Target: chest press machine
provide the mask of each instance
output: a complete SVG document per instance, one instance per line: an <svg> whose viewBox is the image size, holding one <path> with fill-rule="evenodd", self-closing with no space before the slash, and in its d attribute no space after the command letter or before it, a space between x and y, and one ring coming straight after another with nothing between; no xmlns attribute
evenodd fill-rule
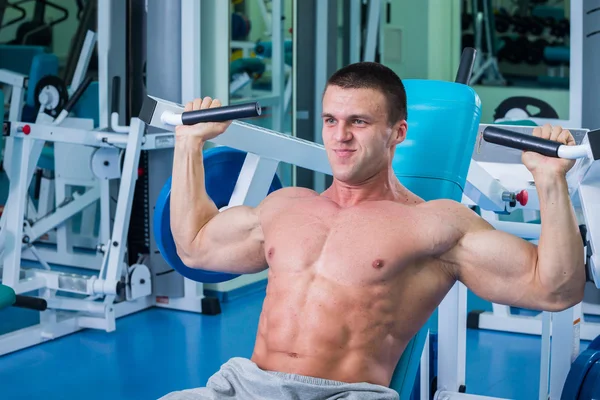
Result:
<svg viewBox="0 0 600 400"><path fill-rule="evenodd" d="M568 148L552 142L533 138L530 127L521 132L480 124L481 103L476 93L468 86L475 53L472 49L465 49L456 83L419 80L404 80L408 100L409 132L407 141L398 147L393 163L394 172L407 188L426 200L445 198L461 201L465 195L483 209L499 213L509 213L526 204L529 192L509 190L471 159L480 132L482 140L500 146L539 152L548 156L578 159L568 177L570 189L586 227L586 265L588 280L600 287L600 261L592 246L599 241L599 177L600 140L598 132L586 131L577 146ZM225 133L212 141L219 147L205 151L206 184L208 193L219 208L243 205L256 206L266 195L282 186L275 174L278 162L282 161L323 173L331 174L324 149L319 145L284 136L235 121ZM600 391L590 373L598 374L595 363L600 357L600 338L573 363L579 352L578 322L581 310L576 306L554 316L553 360L548 384L550 348L547 340L543 341L540 387L540 398L586 399ZM466 288L458 282L446 296L439 308L438 323L438 367L437 386L433 389L435 399L492 399L488 397L465 394L466 322ZM419 394L422 399L430 399L428 340L429 328L428 324L410 341L397 366L391 384L402 400L411 396L420 363ZM170 178L163 188L154 213L155 238L161 253L171 267L187 278L201 282L223 282L237 276L189 268L178 259L170 229L169 208ZM203 115L212 120L210 115L202 112L183 112L183 106L149 96L139 117L150 126L173 132L175 125L199 123ZM496 227L529 239L536 227L496 223ZM236 119L236 109L230 108L231 114L216 116L217 120ZM532 193L532 202L536 202L536 194ZM549 323L544 326L549 335Z"/></svg>

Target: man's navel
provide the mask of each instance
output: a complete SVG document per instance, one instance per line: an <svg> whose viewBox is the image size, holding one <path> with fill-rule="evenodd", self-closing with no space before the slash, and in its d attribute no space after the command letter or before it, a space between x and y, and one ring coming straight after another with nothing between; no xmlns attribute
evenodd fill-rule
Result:
<svg viewBox="0 0 600 400"><path fill-rule="evenodd" d="M274 247L270 247L267 253L268 258L271 259L273 256L275 251Z"/></svg>
<svg viewBox="0 0 600 400"><path fill-rule="evenodd" d="M373 260L372 267L376 269L381 269L384 265L384 261L380 259Z"/></svg>

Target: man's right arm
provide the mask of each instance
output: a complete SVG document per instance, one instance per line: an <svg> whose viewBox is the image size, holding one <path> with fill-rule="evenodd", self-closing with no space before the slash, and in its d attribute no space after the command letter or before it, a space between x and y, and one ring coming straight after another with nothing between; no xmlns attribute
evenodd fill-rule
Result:
<svg viewBox="0 0 600 400"><path fill-rule="evenodd" d="M188 267L230 273L251 273L258 272L267 268L263 244L264 240L259 218L260 207L254 208L243 206L233 207L220 213L206 192L203 156L202 152L205 138L193 134L192 127L179 127L175 145L170 200L171 229L179 257ZM197 129L224 131L226 126L216 128L212 126Z"/></svg>

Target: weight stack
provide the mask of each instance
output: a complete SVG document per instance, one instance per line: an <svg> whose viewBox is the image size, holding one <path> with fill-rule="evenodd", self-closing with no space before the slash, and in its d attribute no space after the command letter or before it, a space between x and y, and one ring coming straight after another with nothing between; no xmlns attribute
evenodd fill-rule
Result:
<svg viewBox="0 0 600 400"><path fill-rule="evenodd" d="M150 223L149 218L150 214L149 205L149 181L147 172L148 168L148 155L146 151L142 151L140 155L139 171L134 194L130 220L130 226L128 234L128 265L136 264L140 254L147 255L150 251Z"/></svg>

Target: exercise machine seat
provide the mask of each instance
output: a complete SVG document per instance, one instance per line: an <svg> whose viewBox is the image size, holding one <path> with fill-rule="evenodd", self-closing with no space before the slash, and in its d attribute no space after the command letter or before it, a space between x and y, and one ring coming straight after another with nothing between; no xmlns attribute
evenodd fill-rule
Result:
<svg viewBox="0 0 600 400"><path fill-rule="evenodd" d="M430 80L406 79L404 83L407 95L408 107L408 129L405 141L397 147L392 164L395 175L405 187L425 200L446 199L461 201L472 155L475 146L481 115L481 102L477 94L471 87L458 83ZM395 370L390 387L398 392L401 399L409 399L414 386L420 359L430 324L428 322L412 339L405 350Z"/></svg>
<svg viewBox="0 0 600 400"><path fill-rule="evenodd" d="M32 58L30 70L28 74L29 76L29 84L27 92L26 101L27 106L31 107L35 107L35 89L38 82L45 76L49 75L58 76L58 58L55 54L49 53L41 53L36 55Z"/></svg>

